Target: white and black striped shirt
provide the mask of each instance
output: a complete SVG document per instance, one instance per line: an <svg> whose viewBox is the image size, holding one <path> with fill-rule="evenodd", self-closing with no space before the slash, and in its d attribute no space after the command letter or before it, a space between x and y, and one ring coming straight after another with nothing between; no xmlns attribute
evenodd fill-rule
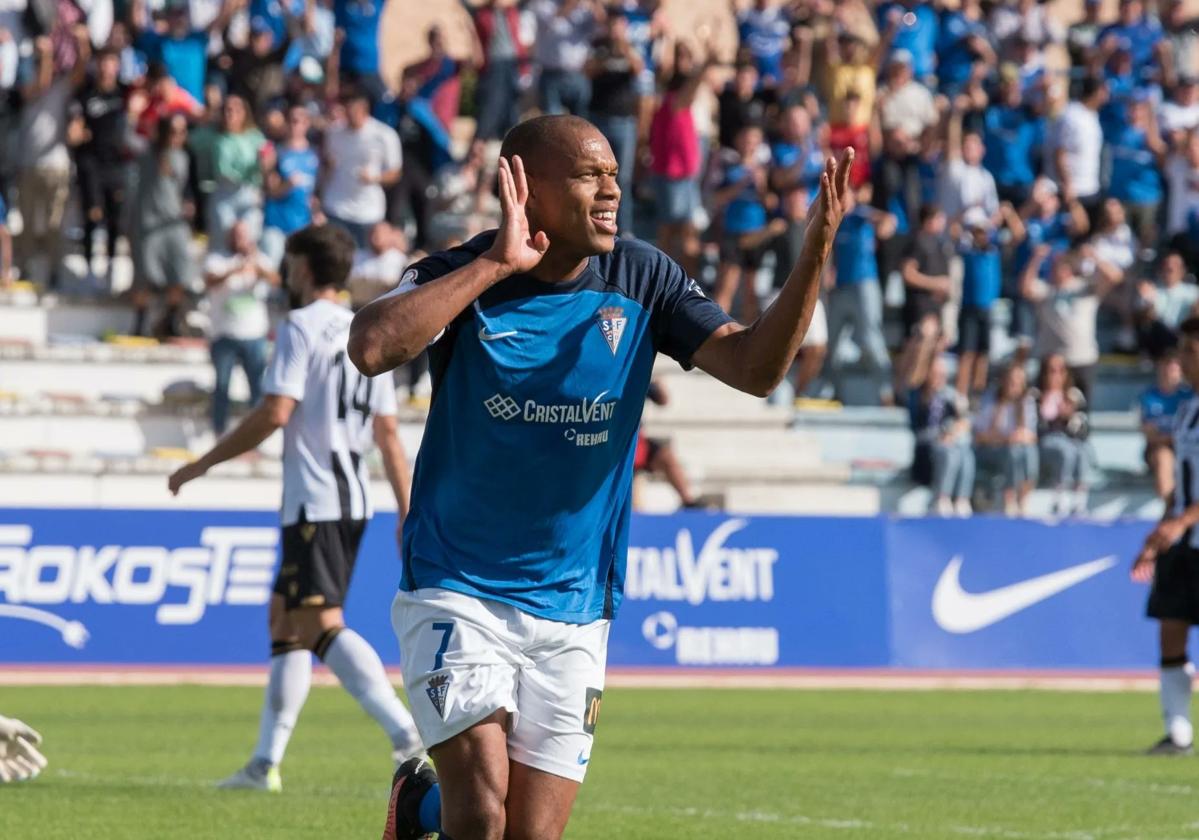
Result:
<svg viewBox="0 0 1199 840"><path fill-rule="evenodd" d="M371 378L362 376L348 358L346 350L352 313L329 300L319 300L291 313L278 330L274 354L264 380L264 392L294 398L298 403L284 431L282 525L292 525L303 515L307 522L368 519L372 514L369 492L369 473L363 457L373 443L373 417L396 414L396 397L390 373Z"/></svg>
<svg viewBox="0 0 1199 840"><path fill-rule="evenodd" d="M1180 405L1174 417L1173 437L1176 460L1175 467L1175 484L1173 514L1178 517L1185 509L1199 502L1199 395L1187 400ZM1188 535L1189 546L1199 549L1199 529L1191 529Z"/></svg>

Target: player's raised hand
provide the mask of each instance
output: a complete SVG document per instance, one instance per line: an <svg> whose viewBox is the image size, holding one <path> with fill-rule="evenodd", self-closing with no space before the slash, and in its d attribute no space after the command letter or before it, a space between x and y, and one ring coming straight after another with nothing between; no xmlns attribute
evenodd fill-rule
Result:
<svg viewBox="0 0 1199 840"><path fill-rule="evenodd" d="M499 194L502 212L502 219L493 244L483 256L502 265L509 273L519 273L529 271L539 263L549 248L549 237L542 231L531 231L526 211L526 204L529 193L526 173L520 156L513 156L512 163L501 157L499 164Z"/></svg>
<svg viewBox="0 0 1199 840"><path fill-rule="evenodd" d="M830 157L826 162L825 169L821 177L819 193L809 210L805 240L824 250L829 248L846 211L848 196L851 190L850 179L855 153L852 147L845 150L839 161Z"/></svg>

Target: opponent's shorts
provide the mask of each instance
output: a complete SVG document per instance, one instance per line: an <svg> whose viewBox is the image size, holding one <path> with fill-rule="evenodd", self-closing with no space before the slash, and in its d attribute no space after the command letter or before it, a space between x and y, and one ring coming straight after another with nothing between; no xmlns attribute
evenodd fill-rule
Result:
<svg viewBox="0 0 1199 840"><path fill-rule="evenodd" d="M313 522L300 521L282 528L282 559L272 592L283 596L287 611L303 607L338 607L344 604L366 522L362 520L345 519L337 521Z"/></svg>
<svg viewBox="0 0 1199 840"><path fill-rule="evenodd" d="M1157 558L1153 583L1148 599L1146 613L1149 618L1185 621L1194 624L1199 624L1199 550L1189 547L1189 535Z"/></svg>
<svg viewBox="0 0 1199 840"><path fill-rule="evenodd" d="M603 691L609 620L598 620L581 626L535 617L510 605L438 588L399 591L392 606L392 620L401 650L401 670L411 709L424 745L431 746L444 742L503 708L510 713L508 748L512 761L581 783L587 770Z"/></svg>

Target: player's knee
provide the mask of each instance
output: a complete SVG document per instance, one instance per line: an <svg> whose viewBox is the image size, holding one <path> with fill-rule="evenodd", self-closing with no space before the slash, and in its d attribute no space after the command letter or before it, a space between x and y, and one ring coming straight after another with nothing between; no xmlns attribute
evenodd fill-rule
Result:
<svg viewBox="0 0 1199 840"><path fill-rule="evenodd" d="M329 649L339 634L346 629L344 625L338 625L330 627L321 627L319 623L301 629L301 637L305 647L312 651L317 657L323 661Z"/></svg>

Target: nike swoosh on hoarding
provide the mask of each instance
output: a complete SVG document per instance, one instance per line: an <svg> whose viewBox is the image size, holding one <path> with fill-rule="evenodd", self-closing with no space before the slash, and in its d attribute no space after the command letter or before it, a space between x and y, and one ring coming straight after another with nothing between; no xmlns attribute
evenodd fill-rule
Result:
<svg viewBox="0 0 1199 840"><path fill-rule="evenodd" d="M1111 568L1119 561L1112 555L1037 577L985 592L975 593L966 592L960 584L960 569L964 558L959 555L952 558L938 579L932 595L932 615L939 627L950 633L965 634L981 630L1051 597Z"/></svg>

